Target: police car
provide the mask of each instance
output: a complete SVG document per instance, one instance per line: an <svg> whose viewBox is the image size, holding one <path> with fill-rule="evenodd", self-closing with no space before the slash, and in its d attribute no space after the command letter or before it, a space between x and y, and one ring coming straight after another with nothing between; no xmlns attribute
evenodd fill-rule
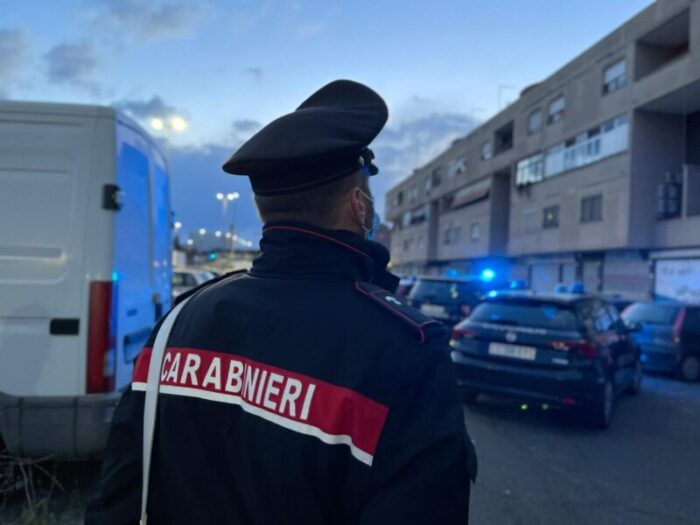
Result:
<svg viewBox="0 0 700 525"><path fill-rule="evenodd" d="M451 326L456 324L465 319L478 304L492 291L505 288L506 284L495 278L493 272L489 271L483 275L472 277L419 276L408 297L409 304L426 315Z"/></svg>

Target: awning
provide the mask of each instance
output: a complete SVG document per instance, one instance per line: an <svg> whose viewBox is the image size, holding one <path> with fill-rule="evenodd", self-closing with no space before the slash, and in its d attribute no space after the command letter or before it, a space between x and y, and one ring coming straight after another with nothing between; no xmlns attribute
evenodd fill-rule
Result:
<svg viewBox="0 0 700 525"><path fill-rule="evenodd" d="M491 184L491 180L488 180L467 186L457 191L454 195L451 206L451 209L456 209L488 198L490 192Z"/></svg>

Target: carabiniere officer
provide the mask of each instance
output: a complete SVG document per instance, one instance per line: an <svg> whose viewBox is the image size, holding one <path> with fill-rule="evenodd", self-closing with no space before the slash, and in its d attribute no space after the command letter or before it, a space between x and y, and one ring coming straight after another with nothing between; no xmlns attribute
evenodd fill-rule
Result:
<svg viewBox="0 0 700 525"><path fill-rule="evenodd" d="M386 270L389 251L370 240L378 224L368 180L378 173L369 145L385 125L389 113L381 96L362 84L341 79L320 88L291 113L274 120L241 146L223 166L225 172L249 177L263 226L261 253L249 271L231 273L192 290L171 331L163 357L147 504L149 524L465 524L468 520L470 480L475 478L476 459L456 393L444 326L413 309L392 294L399 280ZM140 517L144 391L157 327L136 363L133 381L116 408L106 451L98 496L88 508L87 524L136 524Z"/></svg>

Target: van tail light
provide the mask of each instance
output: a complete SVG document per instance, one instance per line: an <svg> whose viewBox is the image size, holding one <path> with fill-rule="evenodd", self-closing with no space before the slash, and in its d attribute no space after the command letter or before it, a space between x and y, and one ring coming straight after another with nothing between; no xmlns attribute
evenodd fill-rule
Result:
<svg viewBox="0 0 700 525"><path fill-rule="evenodd" d="M598 356L596 347L593 343L583 340L576 340L574 341L556 341L551 343L552 347L558 350L571 350L581 355L586 358L594 358Z"/></svg>
<svg viewBox="0 0 700 525"><path fill-rule="evenodd" d="M462 339L471 339L476 337L477 333L473 330L465 328L461 328L455 327L452 333L452 340L455 341Z"/></svg>
<svg viewBox="0 0 700 525"><path fill-rule="evenodd" d="M116 308L114 302L116 298L114 287L116 283L99 281L90 282L87 357L87 393L104 393L114 390L115 382L116 353L115 342L115 331Z"/></svg>
<svg viewBox="0 0 700 525"><path fill-rule="evenodd" d="M686 312L686 308L681 308L678 313L675 321L672 328L672 333L673 341L676 343L680 342L682 331L683 325L685 320Z"/></svg>

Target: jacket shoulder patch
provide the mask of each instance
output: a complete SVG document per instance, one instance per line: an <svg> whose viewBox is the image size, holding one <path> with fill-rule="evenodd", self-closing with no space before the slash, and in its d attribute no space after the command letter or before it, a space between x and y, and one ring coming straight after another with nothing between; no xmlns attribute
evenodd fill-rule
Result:
<svg viewBox="0 0 700 525"><path fill-rule="evenodd" d="M382 288L373 284L364 282L356 282L356 290L374 302L379 304L409 325L417 332L420 337L421 343L425 342L433 332L432 328L439 328L438 333L442 334L442 327L441 323L408 305L403 299L399 298Z"/></svg>

